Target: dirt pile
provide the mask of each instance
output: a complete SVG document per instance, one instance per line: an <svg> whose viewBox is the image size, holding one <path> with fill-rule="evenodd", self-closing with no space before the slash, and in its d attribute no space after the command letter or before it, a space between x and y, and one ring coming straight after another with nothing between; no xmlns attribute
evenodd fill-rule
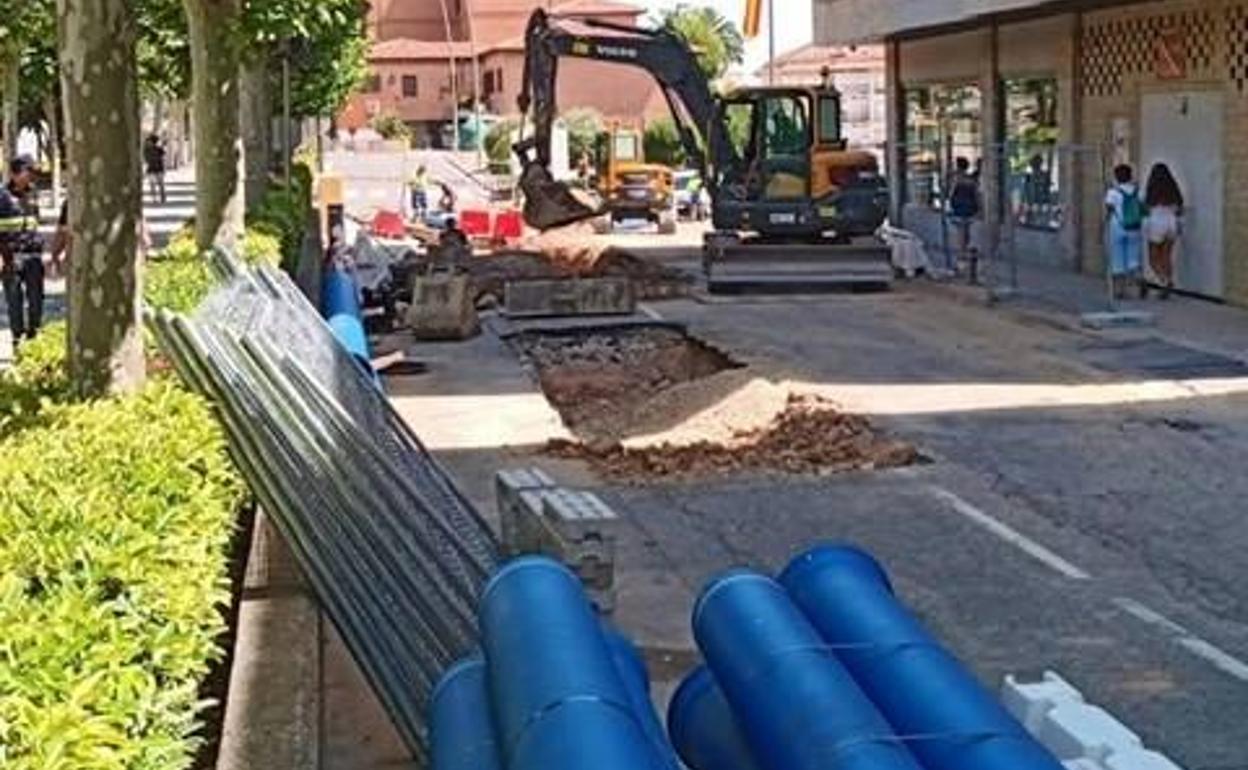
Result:
<svg viewBox="0 0 1248 770"><path fill-rule="evenodd" d="M565 278L622 277L633 279L640 299L659 299L687 295L694 282L691 277L677 270L643 259L624 249L604 244L588 233L575 230L561 230L526 239L518 248L499 250L492 254L475 257L469 264L469 270L477 287L478 295L489 294L501 297L505 283L514 280L539 280Z"/></svg>
<svg viewBox="0 0 1248 770"><path fill-rule="evenodd" d="M639 481L757 472L802 475L823 475L845 471L901 467L920 461L920 455L911 444L880 436L865 417L840 413L832 404L818 397L791 395L783 410L764 427L737 432L725 442L700 441L685 445L662 444L642 447L601 446L562 440L551 441L545 450L553 456L588 461L596 471L611 479Z"/></svg>

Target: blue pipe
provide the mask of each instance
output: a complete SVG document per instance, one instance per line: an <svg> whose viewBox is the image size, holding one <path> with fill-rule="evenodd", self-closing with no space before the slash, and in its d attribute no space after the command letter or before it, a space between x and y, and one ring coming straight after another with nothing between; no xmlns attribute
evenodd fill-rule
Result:
<svg viewBox="0 0 1248 770"><path fill-rule="evenodd" d="M617 669L626 688L634 711L643 730L659 756L669 770L680 770L679 764L656 712L651 695L649 675L639 650L632 642L608 623L602 622L602 631Z"/></svg>
<svg viewBox="0 0 1248 770"><path fill-rule="evenodd" d="M358 297L358 288L354 278L349 272L338 269L331 269L325 272L322 284L321 303L322 313L335 336L356 362L376 380L376 374L372 369L370 348L365 330L362 311Z"/></svg>
<svg viewBox="0 0 1248 770"><path fill-rule="evenodd" d="M491 700L503 758L508 770L667 770L639 722L630 695L579 580L563 566L545 557L523 557L504 566L486 585L480 603L480 621L486 658L489 665Z"/></svg>
<svg viewBox="0 0 1248 770"><path fill-rule="evenodd" d="M900 736L921 736L909 742L912 753L930 770L1061 770L1061 764L1026 731L950 652L937 643L893 594L881 565L866 553L853 547L820 547L795 557L779 580Z"/></svg>
<svg viewBox="0 0 1248 770"><path fill-rule="evenodd" d="M478 654L461 660L448 670L433 691L430 702L431 770L502 770L494 728L491 720L487 684L487 669L485 661Z"/></svg>
<svg viewBox="0 0 1248 770"><path fill-rule="evenodd" d="M781 587L769 577L753 572L736 570L710 583L698 600L693 617L694 635L709 667L727 699L756 758L766 770L921 770L909 752L899 743L888 724Z"/></svg>
<svg viewBox="0 0 1248 770"><path fill-rule="evenodd" d="M668 727L671 741L683 762L692 770L760 770L759 766L727 701L708 668L703 664L692 671L680 684L673 697L668 710Z"/></svg>

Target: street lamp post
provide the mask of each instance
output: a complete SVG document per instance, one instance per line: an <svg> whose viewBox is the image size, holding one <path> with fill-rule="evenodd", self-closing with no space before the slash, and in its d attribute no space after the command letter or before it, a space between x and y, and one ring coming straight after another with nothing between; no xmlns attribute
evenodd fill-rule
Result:
<svg viewBox="0 0 1248 770"><path fill-rule="evenodd" d="M441 9L443 17L450 64L450 85L452 104L452 119L453 149L458 150L460 142L460 136L458 116L459 105L458 90L458 62L455 54L453 33L450 16L446 0L440 0Z"/></svg>

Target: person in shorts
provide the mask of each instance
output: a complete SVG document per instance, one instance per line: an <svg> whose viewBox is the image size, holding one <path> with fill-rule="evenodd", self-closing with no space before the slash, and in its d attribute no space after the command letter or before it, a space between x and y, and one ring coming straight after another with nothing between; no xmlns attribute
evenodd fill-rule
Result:
<svg viewBox="0 0 1248 770"><path fill-rule="evenodd" d="M1166 163L1156 163L1151 169L1145 191L1145 202L1147 210L1144 232L1148 245L1149 265L1159 285L1162 299L1168 299L1174 287L1175 266L1174 261L1174 251L1181 233L1181 220L1184 204L1184 197L1176 179Z"/></svg>
<svg viewBox="0 0 1248 770"><path fill-rule="evenodd" d="M1138 284L1142 297L1148 290L1142 279L1142 233L1145 217L1145 205L1139 187L1134 180L1134 171L1130 165L1122 164L1113 169L1114 180L1107 191L1105 199L1105 208L1107 224L1107 250L1114 296L1118 299L1125 298L1129 285L1134 281Z"/></svg>
<svg viewBox="0 0 1248 770"><path fill-rule="evenodd" d="M958 265L964 264L968 266L971 282L977 281L977 254L972 241L972 231L974 223L982 209L982 203L978 178L971 171L970 161L965 157L958 157L955 162L955 173L950 187L949 204L949 222L953 226L958 242L958 256L954 268L956 273Z"/></svg>

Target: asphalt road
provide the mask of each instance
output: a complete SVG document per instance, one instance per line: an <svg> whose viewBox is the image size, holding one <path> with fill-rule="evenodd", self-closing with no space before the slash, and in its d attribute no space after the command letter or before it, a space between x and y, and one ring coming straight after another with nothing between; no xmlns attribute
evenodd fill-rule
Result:
<svg viewBox="0 0 1248 770"><path fill-rule="evenodd" d="M683 302L656 306L665 319L688 322L692 332L751 362L763 376L791 378L876 412L879 425L916 443L933 462L906 470L811 479L740 478L675 485L600 488L629 522L621 560L620 619L655 655L683 663L691 646L688 615L697 592L712 573L741 563L776 570L796 551L822 540L855 542L875 552L892 572L901 594L946 642L994 687L1004 675L1057 670L1135 729L1149 746L1166 752L1190 770L1248 769L1248 507L1248 382L1236 361L1209 358L1174 341L1161 346L1147 334L1091 334L911 292L887 297L841 297L805 302L711 305Z"/></svg>

